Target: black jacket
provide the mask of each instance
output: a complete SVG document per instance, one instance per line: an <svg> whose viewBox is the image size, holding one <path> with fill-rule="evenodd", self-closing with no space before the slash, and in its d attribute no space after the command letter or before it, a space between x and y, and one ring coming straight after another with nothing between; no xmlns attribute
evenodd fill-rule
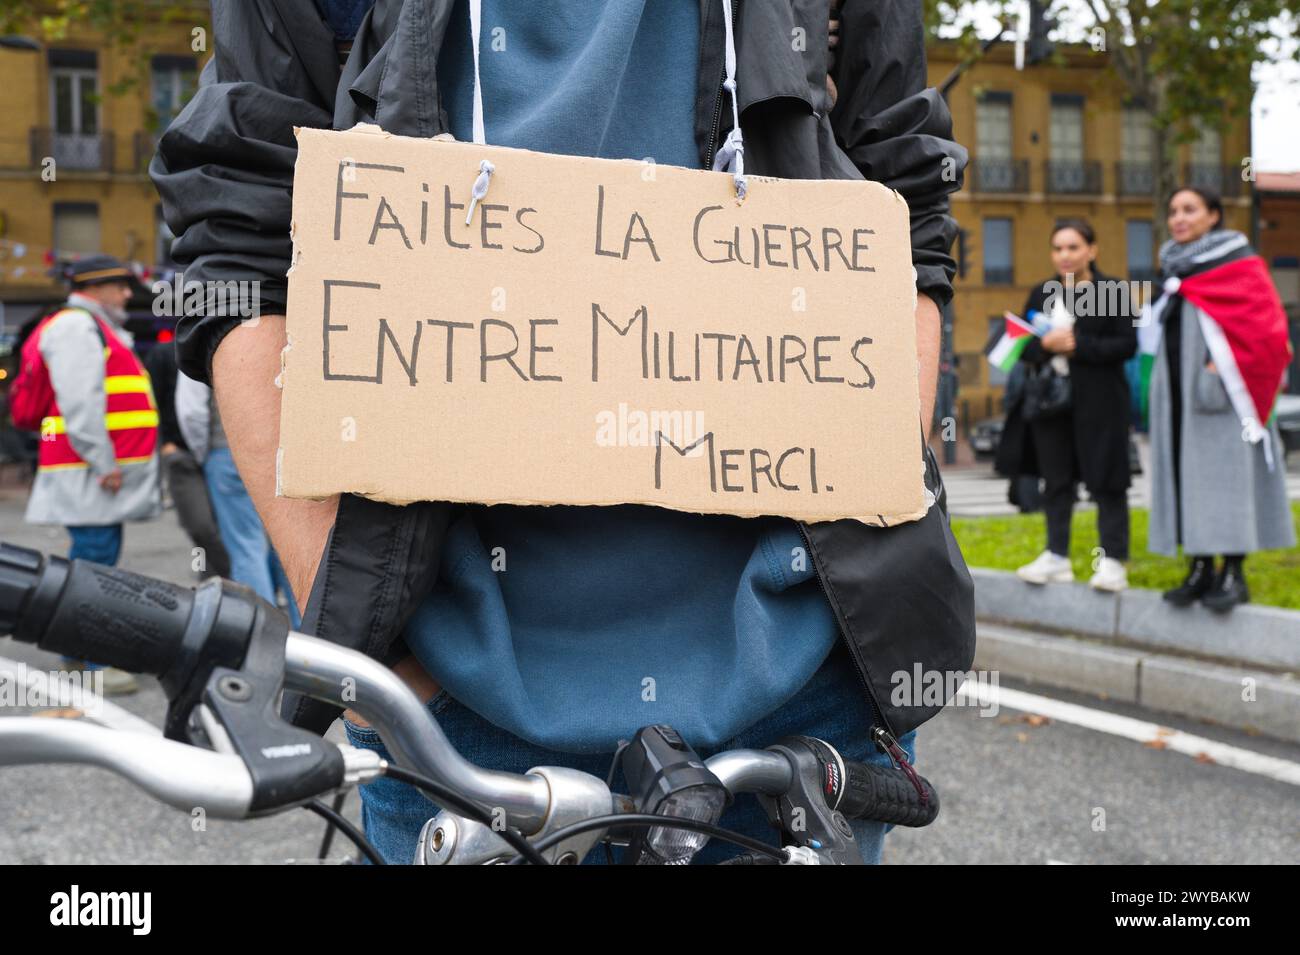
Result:
<svg viewBox="0 0 1300 955"><path fill-rule="evenodd" d="M309 0L212 0L216 55L204 70L198 93L162 137L150 169L176 240L172 251L190 281L259 280L261 313L284 312L296 126L345 128L369 120L396 134L429 137L449 130L438 92L436 61L454 0L378 0L363 22L341 71L332 35ZM833 79L839 95L832 110L827 85L828 0L735 0L737 73L747 172L784 178L875 179L899 191L909 203L917 287L943 305L950 297L954 264L948 251L956 229L946 197L960 187L967 152L952 141L949 111L935 90L927 88L920 0L844 0ZM974 651L973 589L941 507L919 521L891 528L870 527L852 520L801 526L880 725L899 735L938 712L935 704L891 701L893 673L968 670ZM408 617L434 583L451 505L436 501L399 508L346 494L308 604L305 629L387 660ZM695 135L704 169L732 124L721 85L724 53L722 0L702 0ZM239 319L218 313L222 300L214 295L205 313L180 319L177 342L183 371L207 381L213 350ZM290 698L285 704L298 722L324 730L339 708ZM928 485L942 494L936 463L926 451Z"/></svg>
<svg viewBox="0 0 1300 955"><path fill-rule="evenodd" d="M1130 392L1124 365L1137 351L1137 336L1132 309L1125 310L1124 284L1097 271L1095 287L1103 291L1090 297L1091 305L1084 309L1080 286L1075 288L1075 353L1068 359L1072 392L1072 407L1067 424L1073 435L1076 475L1092 491L1117 491L1126 489L1130 482L1129 440ZM1033 429L1022 420L1022 390L1009 405L997 459L997 469L1003 474L1042 474L1044 469L1033 443ZM1063 282L1058 275L1034 287L1026 300L1024 315L1035 309L1043 312L1051 282ZM1021 359L1030 368L1039 368L1053 357L1036 338L1026 346Z"/></svg>
<svg viewBox="0 0 1300 955"><path fill-rule="evenodd" d="M172 443L185 450L190 450L180 430L175 409L175 393L178 371L175 350L161 343L151 349L145 363L151 380L159 415L158 441L160 446L167 443Z"/></svg>

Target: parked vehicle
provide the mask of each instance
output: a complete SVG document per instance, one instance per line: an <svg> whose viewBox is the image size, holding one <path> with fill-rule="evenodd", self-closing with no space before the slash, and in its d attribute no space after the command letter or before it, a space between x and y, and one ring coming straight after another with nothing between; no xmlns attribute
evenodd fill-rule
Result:
<svg viewBox="0 0 1300 955"><path fill-rule="evenodd" d="M998 417L983 420L976 423L969 430L968 439L976 459L980 461L991 460L995 457L1001 438L1004 422L1004 418Z"/></svg>

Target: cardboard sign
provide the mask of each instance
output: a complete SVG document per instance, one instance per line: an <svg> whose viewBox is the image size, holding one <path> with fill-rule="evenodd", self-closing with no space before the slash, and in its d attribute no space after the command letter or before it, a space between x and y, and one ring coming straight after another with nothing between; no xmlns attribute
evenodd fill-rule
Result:
<svg viewBox="0 0 1300 955"><path fill-rule="evenodd" d="M907 204L896 192L864 181L797 181L750 177L747 199L738 204L730 175L637 162L577 158L463 143L391 136L369 126L343 132L301 129L294 185L294 263L289 273L287 347L284 354L279 492L308 499L347 491L399 504L420 500L596 505L642 503L695 512L788 516L813 522L850 517L888 525L924 514L912 269ZM484 159L495 166L485 198L470 210L471 192Z"/></svg>

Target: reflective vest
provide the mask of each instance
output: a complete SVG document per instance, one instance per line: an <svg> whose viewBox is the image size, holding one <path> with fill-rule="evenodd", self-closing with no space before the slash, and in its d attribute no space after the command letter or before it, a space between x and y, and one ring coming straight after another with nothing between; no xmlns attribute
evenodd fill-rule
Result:
<svg viewBox="0 0 1300 955"><path fill-rule="evenodd" d="M159 418L149 377L133 350L96 316L90 315L98 326L103 342L106 404L104 422L113 445L116 461L120 465L149 461L156 447ZM55 395L48 412L41 420L37 468L43 471L59 469L85 468L89 466L76 452L67 436L65 423ZM77 308L65 308L54 313L41 322L33 332L33 337L38 337L49 324L65 314L85 311Z"/></svg>

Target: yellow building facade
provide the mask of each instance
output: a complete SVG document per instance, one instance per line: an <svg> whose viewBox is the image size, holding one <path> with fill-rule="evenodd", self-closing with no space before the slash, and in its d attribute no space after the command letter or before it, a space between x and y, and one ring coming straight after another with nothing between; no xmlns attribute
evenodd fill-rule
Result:
<svg viewBox="0 0 1300 955"><path fill-rule="evenodd" d="M955 409L962 429L979 419L998 413L1002 377L981 355L991 330L1007 309L1020 314L1031 287L1053 275L1048 242L1056 220L1080 216L1092 223L1098 239L1098 266L1113 278L1155 279L1155 227L1150 188L1152 161L1149 118L1126 107L1104 53L1075 48L1064 52L1065 65L1039 65L1016 71L1011 45L996 47L966 72L948 94L956 139L969 149L971 160L962 190L953 197L952 208L963 234L954 248L964 272L955 283L952 344L959 387ZM1224 131L1204 130L1196 140L1180 147L1176 181L1212 186L1223 195L1227 226L1251 233L1251 183L1242 180L1243 162L1250 154L1250 116L1235 117ZM958 61L954 49L941 45L930 49L929 80L940 87Z"/></svg>
<svg viewBox="0 0 1300 955"><path fill-rule="evenodd" d="M956 139L968 147L972 160L963 189L953 197L953 210L963 230L955 249L965 272L956 281L952 343L960 389L957 408L978 419L993 407L1001 382L980 355L993 322L1007 309L1019 311L1032 284L1049 276L1048 237L1058 218L1080 216L1092 221L1099 237L1101 267L1114 276L1144 278L1154 266L1153 241L1140 249L1153 224L1150 198L1143 188L1141 119L1126 111L1103 54L1085 50L1067 52L1065 65L1015 70L1010 46L995 48L962 76L949 95ZM206 53L193 21L158 26L143 35L137 47L121 48L74 28L65 40L39 44L37 49L0 48L0 303L4 303L4 328L12 329L62 293L62 285L47 275L52 261L100 250L150 269L167 265L169 240L156 193L146 173L157 133L190 95ZM1181 176L1222 187L1229 226L1249 232L1251 197L1240 175L1241 160L1249 154L1249 117L1241 116L1226 130L1180 150ZM940 44L930 50L929 81L939 86L957 63L955 50Z"/></svg>
<svg viewBox="0 0 1300 955"><path fill-rule="evenodd" d="M195 34L193 23L175 23L145 32L138 45L123 49L75 27L64 40L26 44L36 49L0 45L0 274L0 300L4 305L4 329L12 330L63 292L63 284L47 274L54 262L101 250L150 270L167 263L169 234L162 222L158 196L146 173L158 132L193 92L199 67L206 58L206 34Z"/></svg>

